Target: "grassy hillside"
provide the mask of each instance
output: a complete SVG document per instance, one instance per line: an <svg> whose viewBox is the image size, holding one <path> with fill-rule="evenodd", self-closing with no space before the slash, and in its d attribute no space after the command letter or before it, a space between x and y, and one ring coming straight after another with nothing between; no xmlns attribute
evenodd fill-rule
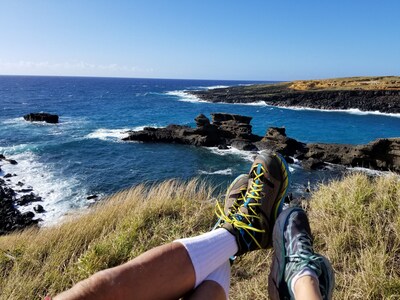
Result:
<svg viewBox="0 0 400 300"><path fill-rule="evenodd" d="M285 82L274 84L260 84L242 87L249 92L263 89L272 93L283 92L288 92L292 90L297 91L335 91L358 90L400 90L400 76L375 76L373 77L350 77L326 79L304 80L297 80L289 82Z"/></svg>
<svg viewBox="0 0 400 300"><path fill-rule="evenodd" d="M195 180L187 183L169 181L150 188L142 186L117 194L88 213L74 218L59 226L40 230L31 230L18 234L0 237L0 299L39 299L48 293L53 295L71 286L76 282L99 270L120 264L155 246L182 237L187 237L208 231L215 221L211 199L212 188ZM400 291L400 185L398 177L387 177L370 180L364 175L353 175L341 181L322 186L313 195L307 207L314 232L316 249L332 261L336 274L337 285L334 299L399 299ZM248 254L233 264L230 299L265 299L270 258L272 254L269 249Z"/></svg>

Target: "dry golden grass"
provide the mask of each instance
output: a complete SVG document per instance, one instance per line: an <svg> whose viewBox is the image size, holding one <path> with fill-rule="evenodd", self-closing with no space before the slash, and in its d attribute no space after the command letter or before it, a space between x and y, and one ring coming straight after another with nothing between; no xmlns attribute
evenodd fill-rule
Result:
<svg viewBox="0 0 400 300"><path fill-rule="evenodd" d="M53 295L68 288L78 281L102 269L120 264L155 246L183 237L193 236L209 230L215 221L211 200L212 188L194 180L184 183L169 181L149 188L142 185L115 195L95 208L89 213L70 220L58 226L0 237L0 299L39 299L48 293ZM320 187L309 202L309 213L316 240L316 250L327 256L333 263L336 274L337 286L334 299L400 299L400 185L397 177L383 177L371 181L365 175L354 175L344 180ZM268 272L272 253L268 249L247 254L232 267L231 299L266 299Z"/></svg>
<svg viewBox="0 0 400 300"><path fill-rule="evenodd" d="M311 226L314 232L316 248L324 254L331 260L336 272L336 299L400 299L400 184L398 176L388 177L378 177L371 181L364 175L357 174L347 178L342 181L323 186L313 196L309 213Z"/></svg>
<svg viewBox="0 0 400 300"><path fill-rule="evenodd" d="M299 80L292 82L289 86L289 88L296 90L352 90L356 89L361 90L400 90L400 77L396 76L382 76L380 77L358 77L340 78L317 80Z"/></svg>

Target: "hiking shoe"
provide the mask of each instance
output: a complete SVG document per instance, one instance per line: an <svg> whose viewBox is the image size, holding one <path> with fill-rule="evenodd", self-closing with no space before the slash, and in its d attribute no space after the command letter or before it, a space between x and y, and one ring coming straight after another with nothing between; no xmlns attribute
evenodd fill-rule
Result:
<svg viewBox="0 0 400 300"><path fill-rule="evenodd" d="M273 232L273 239L274 255L268 285L269 295L271 299L294 299L294 292L291 288L292 283L292 279L306 268L315 272L318 277L320 290L323 299L331 299L334 285L334 273L331 264L324 256L314 253L310 227L306 213L299 207L287 209L281 213L275 225Z"/></svg>
<svg viewBox="0 0 400 300"><path fill-rule="evenodd" d="M241 174L231 183L227 190L224 202L224 210L217 201L215 211L219 219L217 223L214 227L214 230L220 223L224 222L222 216L228 217L232 214L236 213L239 206L244 203L248 184L248 174Z"/></svg>
<svg viewBox="0 0 400 300"><path fill-rule="evenodd" d="M255 159L250 170L245 200L240 205L234 213L225 213L219 217L223 220L220 227L224 228L231 232L236 238L238 245L238 251L237 256L253 250L267 248L272 245L271 238L271 234L273 226L278 215L282 208L284 198L288 187L289 179L289 171L285 160L278 154L266 151L262 151Z"/></svg>

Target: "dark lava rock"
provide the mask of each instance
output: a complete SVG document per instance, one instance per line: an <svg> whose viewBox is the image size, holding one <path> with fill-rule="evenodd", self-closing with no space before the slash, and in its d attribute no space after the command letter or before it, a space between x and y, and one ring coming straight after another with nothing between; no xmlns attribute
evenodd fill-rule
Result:
<svg viewBox="0 0 400 300"><path fill-rule="evenodd" d="M98 196L96 195L89 195L89 197L88 195L86 199L89 200L98 198Z"/></svg>
<svg viewBox="0 0 400 300"><path fill-rule="evenodd" d="M10 159L5 159L5 161L8 161L11 165L15 165L18 164L16 160Z"/></svg>
<svg viewBox="0 0 400 300"><path fill-rule="evenodd" d="M58 123L59 121L59 117L60 116L47 113L32 113L25 115L24 118L27 121L35 121L51 123Z"/></svg>
<svg viewBox="0 0 400 300"><path fill-rule="evenodd" d="M24 183L20 181L17 182L19 183L15 184L20 187L24 186Z"/></svg>
<svg viewBox="0 0 400 300"><path fill-rule="evenodd" d="M229 149L227 145L223 144L219 145L218 144L218 149L221 150L225 150Z"/></svg>
<svg viewBox="0 0 400 300"><path fill-rule="evenodd" d="M24 188L26 189L22 189L18 190L18 192L25 193L32 192L33 190L33 188Z"/></svg>
<svg viewBox="0 0 400 300"><path fill-rule="evenodd" d="M216 103L218 102L225 103L250 103L262 101L269 105L275 106L292 107L304 107L322 109L346 109L357 108L364 111L377 111L391 113L400 113L400 90L303 90L295 90L290 87L291 83L280 83L278 84L259 85L247 86L240 86L199 91L191 91L190 93L203 100Z"/></svg>
<svg viewBox="0 0 400 300"><path fill-rule="evenodd" d="M293 201L293 195L294 194L290 193L285 197L284 202L284 203L289 204Z"/></svg>
<svg viewBox="0 0 400 300"><path fill-rule="evenodd" d="M296 153L300 153L304 152L305 144L297 141L294 139L287 137L286 134L285 128L271 127L267 130L266 134L261 141L255 143L260 150L269 149L281 153L286 158L290 156L294 156Z"/></svg>
<svg viewBox="0 0 400 300"><path fill-rule="evenodd" d="M306 160L303 160L302 163L303 168L304 168L308 170L315 170L324 168L327 165L322 161L314 158L310 158Z"/></svg>
<svg viewBox="0 0 400 300"><path fill-rule="evenodd" d="M11 159L7 159L4 155L0 154L0 161L3 160L8 162L13 165L14 165L18 164L16 160Z"/></svg>
<svg viewBox="0 0 400 300"><path fill-rule="evenodd" d="M33 208L36 213L42 213L46 211L44 210L43 206L38 204L39 205L34 206L34 208Z"/></svg>
<svg viewBox="0 0 400 300"><path fill-rule="evenodd" d="M205 115L201 114L199 115L195 118L196 125L197 127L201 127L205 126L210 125L210 121Z"/></svg>
<svg viewBox="0 0 400 300"><path fill-rule="evenodd" d="M27 195L24 195L18 199L16 201L17 204L23 206L21 205L26 205L33 202L37 202L42 201L42 198L35 195L36 194L31 193Z"/></svg>
<svg viewBox="0 0 400 300"><path fill-rule="evenodd" d="M13 189L7 186L0 186L0 199L8 199L13 200L16 193L15 192Z"/></svg>
<svg viewBox="0 0 400 300"><path fill-rule="evenodd" d="M258 149L254 144L247 140L237 139L236 139L232 141L232 147L233 147L239 150L248 151L258 151Z"/></svg>
<svg viewBox="0 0 400 300"><path fill-rule="evenodd" d="M13 176L12 174L8 173L2 177L7 178L9 178Z"/></svg>
<svg viewBox="0 0 400 300"><path fill-rule="evenodd" d="M29 211L28 212L22 213L22 218L27 219L32 219L35 215L33 212Z"/></svg>
<svg viewBox="0 0 400 300"><path fill-rule="evenodd" d="M232 145L233 140L242 140L248 144L262 139L260 137L252 134L250 122L251 118L243 116L231 114L216 113L212 114L212 124L204 115L200 115L195 118L197 128L192 128L188 126L176 125L169 125L164 128L155 128L147 127L140 131L135 131L128 132L130 135L122 140L129 141L157 142L168 143L175 143L192 145L196 146L219 147L217 146L226 147ZM253 150L255 145L246 147Z"/></svg>
<svg viewBox="0 0 400 300"><path fill-rule="evenodd" d="M252 117L239 115L235 114L219 113L212 113L212 123L216 125L220 125L228 121L234 121L237 123L250 124Z"/></svg>
<svg viewBox="0 0 400 300"><path fill-rule="evenodd" d="M15 198L15 193L13 189L4 185L4 181L0 181L0 235L6 234L13 231L17 230L21 230L27 227L32 226L36 226L39 220L33 220L34 214L32 213L21 214L19 210L15 208L14 204Z"/></svg>
<svg viewBox="0 0 400 300"><path fill-rule="evenodd" d="M354 145L332 144L307 144L307 150L304 155L304 159L312 158L331 163L355 167L361 167L379 170L388 171L400 172L400 138L391 138L389 139L379 139L365 145Z"/></svg>
<svg viewBox="0 0 400 300"><path fill-rule="evenodd" d="M254 151L267 149L281 153L289 163L294 162L291 156L303 161L302 165L307 169L316 169L325 168L327 163L349 166L356 166L386 171L400 172L400 138L380 139L365 145L356 145L334 144L314 143L306 144L286 136L285 128L272 127L267 130L266 135L262 137L252 134L251 117L242 116L233 114L213 113L211 124L203 114L196 117L196 128L179 125L170 125L164 128L154 128L148 127L141 131L131 131L125 141L133 141L175 143L198 146L217 147L224 150L229 146L246 151Z"/></svg>

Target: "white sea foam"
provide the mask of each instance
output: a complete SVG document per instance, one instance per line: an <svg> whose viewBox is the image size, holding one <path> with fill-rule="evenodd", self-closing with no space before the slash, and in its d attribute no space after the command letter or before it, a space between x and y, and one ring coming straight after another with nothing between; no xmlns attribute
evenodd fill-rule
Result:
<svg viewBox="0 0 400 300"><path fill-rule="evenodd" d="M251 102L246 103L244 102L233 103L223 102L207 102L206 100L206 103L210 103L226 105L232 105L249 106L253 106L270 107L271 109L275 108L265 103L264 101L260 100L261 101Z"/></svg>
<svg viewBox="0 0 400 300"><path fill-rule="evenodd" d="M175 96L179 98L179 101L185 102L196 103L209 103L209 102L202 100L196 96L194 95L189 94L186 90L178 90L176 91L170 91L165 94L167 94L173 96Z"/></svg>
<svg viewBox="0 0 400 300"><path fill-rule="evenodd" d="M158 128L162 128L162 126L155 124L151 124L147 125L143 125L135 127L129 130L134 131L140 131L147 127Z"/></svg>
<svg viewBox="0 0 400 300"><path fill-rule="evenodd" d="M259 153L257 152L252 152L248 151L240 150L237 149L232 147L228 147L228 149L222 150L217 147L207 147L206 149L210 150L213 153L221 156L230 155L234 155L238 156L247 161L254 161L255 156Z"/></svg>
<svg viewBox="0 0 400 300"><path fill-rule="evenodd" d="M35 194L43 198L43 202L35 202L25 206L17 207L23 212L28 210L32 211L33 206L40 204L45 208L46 212L36 216L44 220L43 225L49 225L58 221L67 211L71 210L71 206L82 207L88 204L86 200L87 191L81 188L77 179L73 177L63 177L56 173L52 167L39 162L38 157L30 151L7 157L17 160L18 165L3 164L2 168L4 173L18 174L17 176L9 178L11 181L10 183L16 191L25 188L32 187ZM16 185L19 181L25 184L23 187L17 187Z"/></svg>
<svg viewBox="0 0 400 300"><path fill-rule="evenodd" d="M7 119L3 121L2 120L2 124L7 125L21 126L22 125L24 126L39 125L55 127L65 127L63 126L71 127L71 125L75 126L79 126L84 125L88 123L88 120L85 118L79 117L81 118L73 117L63 117L63 116L59 118L59 123L54 124L41 121L30 122L25 120L23 117L19 117Z"/></svg>
<svg viewBox="0 0 400 300"><path fill-rule="evenodd" d="M1 153L6 156L14 155L22 153L27 151L31 151L36 150L38 146L35 144L18 144L20 145L16 145L5 147L0 147L0 153Z"/></svg>
<svg viewBox="0 0 400 300"><path fill-rule="evenodd" d="M219 170L211 172L203 171L204 170L199 170L199 173L205 175L232 175L232 169L228 168L227 169Z"/></svg>
<svg viewBox="0 0 400 300"><path fill-rule="evenodd" d="M13 118L5 120L2 122L4 125L21 126L29 126L33 125L40 126L58 126L61 124L61 120L60 123L53 124L55 123L48 123L44 121L36 121L30 122L32 121L27 121L22 117L16 117L18 118Z"/></svg>
<svg viewBox="0 0 400 300"><path fill-rule="evenodd" d="M253 162L255 158L260 152L261 151L249 151L239 150L233 147L228 147L228 149L222 150L217 147L207 147L205 148L209 150L213 153L217 155L223 156L230 155L234 155L238 156L244 160L247 161ZM296 171L296 169L301 169L303 168L299 165L293 164L289 166L289 171L292 173Z"/></svg>
<svg viewBox="0 0 400 300"><path fill-rule="evenodd" d="M231 103L235 105L240 105L255 106L270 106L268 105L263 101L262 100L258 101L249 103Z"/></svg>
<svg viewBox="0 0 400 300"><path fill-rule="evenodd" d="M112 129L100 128L91 133L87 135L86 134L86 138L93 139L99 139L105 141L119 141L123 138L127 137L128 135L127 131L129 130L128 128L116 129Z"/></svg>
<svg viewBox="0 0 400 300"><path fill-rule="evenodd" d="M400 118L400 113L385 113L378 111L360 111L362 110L356 108L346 109L323 109L304 107L297 107L279 106L275 106L284 109L294 110L303 111L311 111L332 112L339 112L352 114L357 115L377 115L393 117Z"/></svg>
<svg viewBox="0 0 400 300"><path fill-rule="evenodd" d="M214 86L201 86L198 88L203 88L209 90L223 88L227 88L231 86L223 85L216 85Z"/></svg>
<svg viewBox="0 0 400 300"><path fill-rule="evenodd" d="M112 129L102 128L96 130L86 135L86 138L93 139L100 139L100 140L117 142L126 137L129 135L128 131L140 131L147 127L160 128L161 126L155 124L152 124L148 125L144 125L131 128Z"/></svg>
<svg viewBox="0 0 400 300"><path fill-rule="evenodd" d="M383 171L375 170L367 168L359 167L348 167L345 169L351 172L362 172L370 175L377 176L383 176L394 175L399 177L400 179L400 175L397 174L393 172L387 171Z"/></svg>
<svg viewBox="0 0 400 300"><path fill-rule="evenodd" d="M25 122L24 118L22 117L16 117L18 118L14 118L8 119L3 121L2 123L6 125L19 125Z"/></svg>

